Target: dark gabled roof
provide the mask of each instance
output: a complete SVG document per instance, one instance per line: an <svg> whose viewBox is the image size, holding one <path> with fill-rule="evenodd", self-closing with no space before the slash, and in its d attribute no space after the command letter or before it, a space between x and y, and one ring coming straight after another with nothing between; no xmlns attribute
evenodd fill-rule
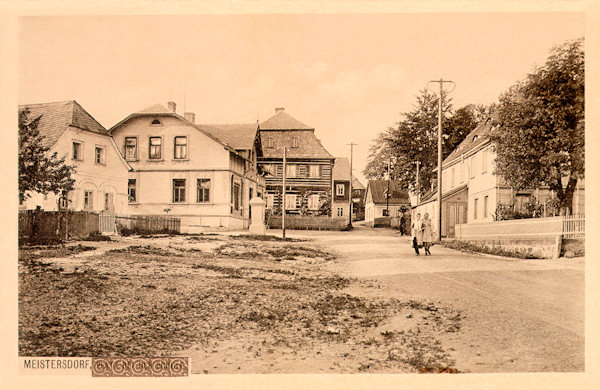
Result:
<svg viewBox="0 0 600 390"><path fill-rule="evenodd" d="M333 159L334 157L327 151L316 137L313 130L298 130L294 131L284 130L275 131L275 130L264 131L260 130L260 134L263 153L263 158L276 158L281 159L283 156L283 147L287 146L287 158L306 159ZM292 149L292 141L294 137L298 138L297 143L298 147ZM273 140L273 147L269 148L269 139Z"/></svg>
<svg viewBox="0 0 600 390"><path fill-rule="evenodd" d="M279 111L272 117L259 124L260 130L314 130L314 128L307 125L297 120L288 114L283 111L283 109L277 109L281 111Z"/></svg>
<svg viewBox="0 0 600 390"><path fill-rule="evenodd" d="M257 124L212 124L208 125L199 125L211 133L216 137L229 145L236 150L250 150L252 149L257 136L258 129L257 128Z"/></svg>
<svg viewBox="0 0 600 390"><path fill-rule="evenodd" d="M397 204L399 203L410 204L410 199L407 191L402 189L399 181L377 180L369 180L367 187L367 192L370 189L372 195L373 203L378 204L387 204L386 194L389 182L390 195L389 200L389 204Z"/></svg>
<svg viewBox="0 0 600 390"><path fill-rule="evenodd" d="M333 180L348 180L350 176L350 166L348 158L340 157L336 157L332 173Z"/></svg>
<svg viewBox="0 0 600 390"><path fill-rule="evenodd" d="M365 190L365 188L363 184L354 176L353 175L353 179L352 186L353 190Z"/></svg>
<svg viewBox="0 0 600 390"><path fill-rule="evenodd" d="M427 203L431 201L436 201L437 199L437 188L433 188L435 189L431 190L424 194L420 201L419 205L421 205ZM463 184L450 190L446 192L442 193L442 200L443 200L463 190L468 188L467 184Z"/></svg>
<svg viewBox="0 0 600 390"><path fill-rule="evenodd" d="M28 119L33 120L39 117L38 131L44 136L44 147L52 147L60 137L70 126L82 130L102 135L109 136L109 132L74 100L66 101L49 103L31 104L19 105L19 112L27 108L30 112Z"/></svg>
<svg viewBox="0 0 600 390"><path fill-rule="evenodd" d="M472 131L466 137L451 153L444 161L442 165L443 166L449 163L464 154L489 141L489 132L494 129L493 119L490 117L482 122Z"/></svg>

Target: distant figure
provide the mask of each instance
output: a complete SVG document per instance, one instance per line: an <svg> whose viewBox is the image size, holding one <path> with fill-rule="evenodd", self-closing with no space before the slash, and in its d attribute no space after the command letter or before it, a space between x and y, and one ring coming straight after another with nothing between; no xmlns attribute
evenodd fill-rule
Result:
<svg viewBox="0 0 600 390"><path fill-rule="evenodd" d="M419 248L422 244L422 228L420 218L421 217L420 213L417 213L416 216L411 225L411 229L412 243L417 256L421 255L419 254Z"/></svg>
<svg viewBox="0 0 600 390"><path fill-rule="evenodd" d="M427 212L426 214L425 212L423 220L421 224L422 238L422 243L425 250L425 255L431 255L429 248L432 246L433 240L432 223Z"/></svg>
<svg viewBox="0 0 600 390"><path fill-rule="evenodd" d="M400 234L403 235L404 235L405 229L406 219L403 213L402 216L400 218Z"/></svg>

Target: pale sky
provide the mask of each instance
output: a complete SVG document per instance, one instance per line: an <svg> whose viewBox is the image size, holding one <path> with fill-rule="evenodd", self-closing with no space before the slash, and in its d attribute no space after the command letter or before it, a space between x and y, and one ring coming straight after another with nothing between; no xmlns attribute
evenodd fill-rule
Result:
<svg viewBox="0 0 600 390"><path fill-rule="evenodd" d="M203 15L199 16L52 16L20 18L19 31L19 104L76 100L107 129L131 113L156 103L177 102L177 112L195 111L197 123L251 123L268 119L278 106L297 119L316 128L316 135L334 156L349 157L349 142L357 143L354 155L355 174L366 184L362 175L370 145L377 134L401 119L400 113L411 110L415 97L428 81L442 77L457 83L452 95L455 109L470 102L486 104L496 101L499 94L545 61L552 46L584 35L584 13L504 13L396 14Z"/></svg>

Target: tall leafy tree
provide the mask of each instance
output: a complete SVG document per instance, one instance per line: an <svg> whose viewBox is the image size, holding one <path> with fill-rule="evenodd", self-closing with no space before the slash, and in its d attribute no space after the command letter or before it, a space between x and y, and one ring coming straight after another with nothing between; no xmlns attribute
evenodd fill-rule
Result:
<svg viewBox="0 0 600 390"><path fill-rule="evenodd" d="M416 161L420 162L419 188L423 194L429 189L431 180L437 178L434 170L437 166L437 136L438 114L438 96L425 89L420 91L420 95L416 97L416 103L411 111L403 114L403 119L394 126L379 134L371 147L368 161L363 174L370 179L383 178L387 172L389 163L391 178L399 181L404 188L415 191L416 173ZM483 107L469 105L453 111L451 100L444 96L442 100L443 130L443 157L447 156L464 138L476 125Z"/></svg>
<svg viewBox="0 0 600 390"><path fill-rule="evenodd" d="M37 128L39 123L40 117L29 120L30 111L25 109L19 112L19 198L21 202L30 197L32 192L37 192L43 194L53 193L56 194L66 191L72 190L74 185L74 180L71 176L74 171L75 167L70 165L65 164L65 157L59 158L57 153L49 154L49 148L43 145L44 138Z"/></svg>
<svg viewBox="0 0 600 390"><path fill-rule="evenodd" d="M537 68L522 81L513 86L501 96L497 114L498 129L490 135L495 146L496 156L495 173L503 177L512 188L519 189L548 185L556 194L562 208L572 208L573 195L578 179L584 177L584 42L583 38L567 42L553 48L545 64Z"/></svg>

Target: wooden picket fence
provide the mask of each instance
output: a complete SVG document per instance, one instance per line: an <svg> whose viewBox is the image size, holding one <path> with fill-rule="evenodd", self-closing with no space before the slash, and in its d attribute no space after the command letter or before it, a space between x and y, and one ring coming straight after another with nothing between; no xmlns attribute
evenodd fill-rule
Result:
<svg viewBox="0 0 600 390"><path fill-rule="evenodd" d="M565 238L585 238L585 217L577 215L572 215L563 217L562 228L562 236Z"/></svg>

